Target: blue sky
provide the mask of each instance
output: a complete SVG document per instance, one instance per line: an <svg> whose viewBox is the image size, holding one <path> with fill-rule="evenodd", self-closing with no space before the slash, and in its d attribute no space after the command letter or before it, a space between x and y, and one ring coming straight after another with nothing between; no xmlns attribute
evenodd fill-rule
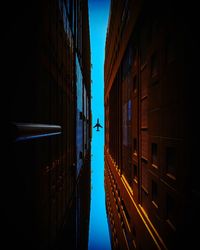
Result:
<svg viewBox="0 0 200 250"><path fill-rule="evenodd" d="M92 125L94 126L99 117L100 122L103 127L103 129L100 128L100 132L96 132L96 129L92 128L92 182L91 205L90 221L89 244L89 250L96 250L100 249L102 250L106 250L110 249L110 244L105 204L104 177L104 67L105 47L105 43L110 1L108 0L89 0L89 9L90 31L91 51L92 75Z"/></svg>

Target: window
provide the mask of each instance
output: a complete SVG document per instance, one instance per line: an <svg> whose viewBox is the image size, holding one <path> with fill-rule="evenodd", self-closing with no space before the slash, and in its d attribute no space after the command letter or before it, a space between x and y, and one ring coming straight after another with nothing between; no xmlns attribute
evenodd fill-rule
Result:
<svg viewBox="0 0 200 250"><path fill-rule="evenodd" d="M132 65L134 54L135 50L134 52L131 42L130 44L130 41L127 47L126 51L123 58L122 65L122 78L125 79L128 73L129 72Z"/></svg>
<svg viewBox="0 0 200 250"><path fill-rule="evenodd" d="M155 206L157 209L158 205L158 191L157 184L153 179L152 181L152 202Z"/></svg>
<svg viewBox="0 0 200 250"><path fill-rule="evenodd" d="M158 160L158 147L156 143L152 143L151 152L152 162L153 164L157 164Z"/></svg>
<svg viewBox="0 0 200 250"><path fill-rule="evenodd" d="M83 153L82 151L84 146L83 129L83 115L84 117L83 110L84 106L83 105L83 80L81 68L79 62L78 57L76 57L76 84L77 88L76 89L77 101L76 114L77 112L76 119L76 148L77 152L82 152L79 154L77 154L77 176L79 173L82 165L83 157Z"/></svg>
<svg viewBox="0 0 200 250"><path fill-rule="evenodd" d="M143 100L142 98L141 107L141 126L144 130L145 129L148 127L148 98L144 98Z"/></svg>
<svg viewBox="0 0 200 250"><path fill-rule="evenodd" d="M148 186L149 181L148 180L149 175L148 172L148 162L146 160L142 159L141 164L141 177L142 187L146 194L147 194L149 189Z"/></svg>
<svg viewBox="0 0 200 250"><path fill-rule="evenodd" d="M173 60L174 62L175 56L176 53L174 52L176 51L175 46L175 42L173 37L171 36L173 35L171 35L167 37L166 42L166 61L167 63L171 63Z"/></svg>
<svg viewBox="0 0 200 250"><path fill-rule="evenodd" d="M135 224L132 228L132 234L135 239L136 237L136 233Z"/></svg>
<svg viewBox="0 0 200 250"><path fill-rule="evenodd" d="M157 79L153 79L151 83L153 87L154 86L159 84L159 80Z"/></svg>
<svg viewBox="0 0 200 250"><path fill-rule="evenodd" d="M130 123L131 119L131 117L132 113L131 115L132 110L132 106L130 98L128 101L127 108L127 118Z"/></svg>
<svg viewBox="0 0 200 250"><path fill-rule="evenodd" d="M134 138L133 143L133 148L134 154L138 155L137 154L137 140L138 139Z"/></svg>
<svg viewBox="0 0 200 250"><path fill-rule="evenodd" d="M171 227L175 229L175 200L168 194L167 193L166 200L166 210L167 222L169 223Z"/></svg>
<svg viewBox="0 0 200 250"><path fill-rule="evenodd" d="M138 176L138 169L136 164L134 164L133 167L133 177L136 182L137 182Z"/></svg>
<svg viewBox="0 0 200 250"><path fill-rule="evenodd" d="M166 170L167 174L169 174L175 177L175 173L176 167L175 168L176 162L176 155L175 148L173 147L167 147L166 150Z"/></svg>
<svg viewBox="0 0 200 250"><path fill-rule="evenodd" d="M122 87L122 155L123 173L128 181L130 186L131 186L133 178L132 157L132 153L133 147L132 142L133 144L132 137L132 105L131 98L132 88L133 88L131 75L129 73L129 75L124 82L123 80ZM116 97L113 101L113 105L116 106ZM116 142L116 135L114 139Z"/></svg>
<svg viewBox="0 0 200 250"><path fill-rule="evenodd" d="M83 152L81 150L79 153L79 159L83 159Z"/></svg>
<svg viewBox="0 0 200 250"><path fill-rule="evenodd" d="M133 89L134 95L137 91L137 76L135 76L133 80Z"/></svg>
<svg viewBox="0 0 200 250"><path fill-rule="evenodd" d="M125 201L121 200L121 204L123 209L124 215L125 215L128 222L130 224L131 219L126 207L124 202Z"/></svg>
<svg viewBox="0 0 200 250"><path fill-rule="evenodd" d="M132 230L133 242L134 247L136 250L136 230L135 226L136 225L132 226Z"/></svg>
<svg viewBox="0 0 200 250"><path fill-rule="evenodd" d="M156 52L154 52L151 58L151 77L153 77L157 76L158 72L158 56Z"/></svg>
<svg viewBox="0 0 200 250"><path fill-rule="evenodd" d="M140 42L141 58L141 65L144 65L146 62L147 57L148 53L149 46L151 42L152 34L152 30L149 24L149 23L146 22L143 27L141 31L140 38Z"/></svg>

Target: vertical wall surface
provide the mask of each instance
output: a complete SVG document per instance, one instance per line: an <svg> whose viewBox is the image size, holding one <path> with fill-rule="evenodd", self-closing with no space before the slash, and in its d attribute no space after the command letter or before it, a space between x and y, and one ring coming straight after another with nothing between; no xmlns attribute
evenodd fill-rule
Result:
<svg viewBox="0 0 200 250"><path fill-rule="evenodd" d="M88 8L87 1L43 1L26 2L2 3L1 10L8 15L1 23L3 27L2 32L2 78L4 82L1 93L5 115L1 114L6 128L3 142L5 153L3 157L5 163L2 173L3 179L1 183L3 192L2 201L3 237L5 241L6 249L11 249L11 245L21 249L63 249L70 245L74 249L87 249L89 225L90 199L90 161L91 121L90 46Z"/></svg>
<svg viewBox="0 0 200 250"><path fill-rule="evenodd" d="M197 234L195 230L195 225L199 225L199 182L197 177L198 169L194 159L195 145L197 138L193 129L194 121L190 112L196 110L197 99L192 89L197 67L198 43L196 31L196 12L194 6L178 5L170 2L162 3L155 1L151 2L143 1L116 1L112 0L108 31L106 41L106 49L104 73L105 95L105 180L107 207L113 249L175 249L182 245L193 247L197 241Z"/></svg>

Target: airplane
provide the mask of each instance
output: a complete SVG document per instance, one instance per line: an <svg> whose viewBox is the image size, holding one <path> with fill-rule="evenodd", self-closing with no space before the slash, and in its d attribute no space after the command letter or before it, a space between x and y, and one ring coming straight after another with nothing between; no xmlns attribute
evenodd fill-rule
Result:
<svg viewBox="0 0 200 250"><path fill-rule="evenodd" d="M99 118L97 118L97 122L95 126L92 128L95 128L96 126L97 130L95 131L100 131L99 128L99 127L104 128L100 125L99 120Z"/></svg>

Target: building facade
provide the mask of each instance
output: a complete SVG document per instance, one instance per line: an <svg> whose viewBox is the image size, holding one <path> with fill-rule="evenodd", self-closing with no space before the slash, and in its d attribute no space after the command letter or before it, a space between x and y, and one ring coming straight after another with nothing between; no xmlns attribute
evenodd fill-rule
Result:
<svg viewBox="0 0 200 250"><path fill-rule="evenodd" d="M195 228L199 223L199 182L196 176L198 170L195 166L192 157L196 147L194 142L193 119L190 112L196 110L195 103L195 97L191 85L195 78L197 70L197 35L195 30L196 20L195 7L179 5L171 2L147 1L120 1L112 0L106 41L104 70L105 94L105 176L106 204L108 216L112 249L175 249L183 245L190 248L195 245L198 237ZM193 13L192 18L188 13Z"/></svg>
<svg viewBox="0 0 200 250"><path fill-rule="evenodd" d="M13 244L21 249L47 250L52 249L66 249L67 245L74 249L87 249L89 229L90 197L90 170L91 108L90 45L88 7L87 0L47 0L42 1L6 3L1 4L2 10L9 14L8 18L4 20L4 28L2 32L2 49L3 73L2 78L5 82L2 88L3 105L6 109L4 120L6 124L6 136L3 175L6 179L2 183L3 194L2 199L2 211L5 245L9 250Z"/></svg>

